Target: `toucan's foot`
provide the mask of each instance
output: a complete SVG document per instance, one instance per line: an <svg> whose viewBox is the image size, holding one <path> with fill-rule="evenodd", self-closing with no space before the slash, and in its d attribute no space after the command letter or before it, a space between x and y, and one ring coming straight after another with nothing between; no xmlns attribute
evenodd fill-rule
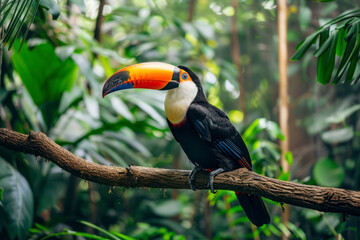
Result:
<svg viewBox="0 0 360 240"><path fill-rule="evenodd" d="M210 189L211 193L214 193L212 194L217 193L214 190L213 184L214 180L214 177L219 174L223 172L224 172L226 171L222 168L217 168L219 169L216 169L210 172L209 178L209 182L208 185Z"/></svg>
<svg viewBox="0 0 360 240"><path fill-rule="evenodd" d="M131 174L131 167L135 165L133 164L129 164L126 168L128 174Z"/></svg>
<svg viewBox="0 0 360 240"><path fill-rule="evenodd" d="M197 173L203 170L203 168L199 166L195 166L195 168L190 172L189 177L189 184L191 189L195 191L196 189L193 183L195 181L195 177Z"/></svg>

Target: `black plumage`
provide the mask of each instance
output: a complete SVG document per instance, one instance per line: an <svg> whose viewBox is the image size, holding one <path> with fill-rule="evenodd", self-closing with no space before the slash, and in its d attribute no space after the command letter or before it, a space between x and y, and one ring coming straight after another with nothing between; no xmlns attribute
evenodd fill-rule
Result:
<svg viewBox="0 0 360 240"><path fill-rule="evenodd" d="M212 193L214 192L213 185L214 177L221 172L230 171L240 168L245 167L250 170L252 170L251 159L246 146L240 135L231 123L225 113L207 102L199 78L188 68L181 66L177 67L166 63L148 62L150 63L141 63L127 67L118 71L105 82L103 89L103 97L112 92L124 89L133 88L147 88L161 90L168 90L165 101L165 111L168 118L172 120L175 124L168 120L169 126L176 140L178 141L190 160L194 163L195 167L191 172L189 179L190 187L194 189L193 183L197 172L205 169L210 170L209 185ZM269 215L263 202L260 197L239 192L235 193L244 210L251 222L258 226L269 223L270 219Z"/></svg>
<svg viewBox="0 0 360 240"><path fill-rule="evenodd" d="M237 130L231 123L227 116L223 111L208 103L204 94L199 78L189 69L180 65L179 67L187 72L198 88L197 94L187 111L185 119L179 124L174 125L168 120L169 127L175 138L179 143L190 160L196 166L191 175L190 184L199 169L207 169L212 171L213 175L226 171L231 171L240 168L245 167L250 170L252 170L251 158L245 144ZM257 196L238 192L235 193L245 212L252 223L259 226L270 222L270 217L261 198Z"/></svg>

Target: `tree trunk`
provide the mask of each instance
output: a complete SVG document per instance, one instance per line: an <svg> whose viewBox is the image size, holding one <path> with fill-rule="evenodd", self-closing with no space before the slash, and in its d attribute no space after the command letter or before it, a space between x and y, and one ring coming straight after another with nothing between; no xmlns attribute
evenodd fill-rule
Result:
<svg viewBox="0 0 360 240"><path fill-rule="evenodd" d="M280 143L281 149L281 158L280 162L283 172L289 172L289 165L285 158L286 154L289 150L289 140L288 121L289 117L288 94L288 89L287 66L288 61L287 44L287 0L278 0L278 39L279 73L279 92L280 96L279 109L279 119L280 127L285 137L285 139ZM288 222L290 217L290 208L286 205L282 214L282 221L285 226ZM285 240L289 237L284 234L282 239Z"/></svg>

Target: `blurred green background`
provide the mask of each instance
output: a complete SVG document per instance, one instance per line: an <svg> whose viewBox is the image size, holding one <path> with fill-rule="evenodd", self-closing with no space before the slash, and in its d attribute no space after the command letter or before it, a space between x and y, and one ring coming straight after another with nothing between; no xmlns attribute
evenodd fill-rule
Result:
<svg viewBox="0 0 360 240"><path fill-rule="evenodd" d="M102 99L101 92L104 81L117 70L131 64L149 61L158 61L190 67L201 79L210 103L224 110L242 135L250 151L255 172L271 177L302 183L359 190L360 174L360 84L321 85L329 79L317 76L317 59L313 56L314 50L325 41L312 45L299 61L291 62L288 67L290 116L289 123L290 152L286 154L291 172L283 172L279 163L281 153L279 143L284 137L278 125L278 64L277 1L237 0L237 15L235 16L234 1L190 0L66 0L62 1L48 0L35 1L25 0L16 6L16 1L1 0L1 28L14 31L1 49L0 114L0 126L24 133L42 131L63 147L89 161L107 165L126 166L130 164L153 167L188 169L193 167L171 135L167 126L163 106L165 93L151 90L128 90ZM157 189L125 189L99 185L74 177L44 159L11 151L0 146L0 236L5 239L150 239L279 239L284 235L292 239L360 239L360 218L322 212L291 206L290 221L286 226L281 221L282 204L265 200L272 219L270 224L257 229L252 227L232 192L220 191L214 195L204 191ZM333 1L289 0L288 5L288 38L289 59L296 51L296 46L318 28L346 11L360 7L358 2L349 0ZM233 49L230 20L235 18L243 85L239 85L238 77L239 71L232 58ZM355 33L354 48L360 46L360 19L356 15L353 19ZM348 64L358 77L360 67L356 57ZM334 67L327 63L320 66L332 72ZM16 12L22 10L15 24L9 20L17 17Z"/></svg>

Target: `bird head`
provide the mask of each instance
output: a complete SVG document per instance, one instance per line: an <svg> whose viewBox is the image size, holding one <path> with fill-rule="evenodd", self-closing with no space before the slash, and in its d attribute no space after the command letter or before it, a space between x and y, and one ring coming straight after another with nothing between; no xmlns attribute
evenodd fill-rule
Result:
<svg viewBox="0 0 360 240"><path fill-rule="evenodd" d="M174 66L166 63L156 62L147 62L129 66L122 69L118 71L109 78L105 83L103 87L102 95L104 97L110 93L120 90L132 88L141 88L159 90L168 90L173 89L179 87L181 83L188 82L193 82L201 87L200 82L196 76L188 68L180 66Z"/></svg>

